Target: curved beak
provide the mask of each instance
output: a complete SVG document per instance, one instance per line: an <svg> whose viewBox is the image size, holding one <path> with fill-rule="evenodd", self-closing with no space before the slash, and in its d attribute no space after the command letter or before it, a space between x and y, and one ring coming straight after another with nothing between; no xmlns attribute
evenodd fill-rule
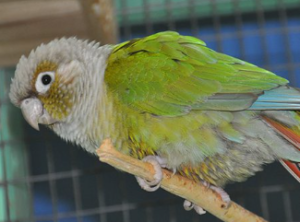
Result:
<svg viewBox="0 0 300 222"><path fill-rule="evenodd" d="M28 98L22 101L20 107L22 111L22 113L25 119L34 129L39 130L39 123L48 125L57 122L55 119L53 119L43 107L43 106L40 100L34 97L30 98Z"/></svg>

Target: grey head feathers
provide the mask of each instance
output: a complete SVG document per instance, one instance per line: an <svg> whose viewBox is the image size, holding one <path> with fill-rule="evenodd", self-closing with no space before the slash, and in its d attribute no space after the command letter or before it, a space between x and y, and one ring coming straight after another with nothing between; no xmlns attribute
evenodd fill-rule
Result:
<svg viewBox="0 0 300 222"><path fill-rule="evenodd" d="M15 76L12 80L9 96L13 104L20 107L20 101L25 98L30 96L32 92L32 80L37 67L41 62L45 61L49 61L58 65L67 64L73 60L77 60L79 62L84 66L88 66L90 61L97 59L101 60L101 56L104 55L105 59L106 59L111 50L111 46L104 46L100 47L100 43L94 42L96 41L91 42L78 39L76 37L66 38L56 39L46 44L42 44L35 49L31 51L28 57L22 56L19 61L16 68Z"/></svg>

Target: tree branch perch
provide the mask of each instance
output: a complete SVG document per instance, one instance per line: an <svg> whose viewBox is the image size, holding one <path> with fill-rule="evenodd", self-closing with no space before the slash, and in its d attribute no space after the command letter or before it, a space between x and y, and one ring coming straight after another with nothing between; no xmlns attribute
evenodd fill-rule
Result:
<svg viewBox="0 0 300 222"><path fill-rule="evenodd" d="M203 208L220 219L226 222L266 222L265 220L245 209L232 201L226 209L226 205L218 194L203 185L176 174L174 175L170 171L163 169L163 179L160 187L171 193L186 199ZM115 150L110 140L106 139L97 151L100 161L107 163L116 168L147 180L153 180L154 171L153 166L149 163L144 162L123 154Z"/></svg>

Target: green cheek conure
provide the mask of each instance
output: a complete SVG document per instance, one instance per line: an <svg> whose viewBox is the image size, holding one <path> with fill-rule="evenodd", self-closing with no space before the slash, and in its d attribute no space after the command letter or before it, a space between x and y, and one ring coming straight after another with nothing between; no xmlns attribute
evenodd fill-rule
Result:
<svg viewBox="0 0 300 222"><path fill-rule="evenodd" d="M144 38L136 39L116 45L108 45L100 46L99 43L84 41L73 38L55 40L32 51L27 58L23 56L20 60L10 90L10 100L17 106L21 108L24 116L31 126L38 129L38 124L45 124L63 139L79 145L93 154L105 138L111 138L116 149L135 158L149 160L193 180L204 183L218 191L226 202L230 200L220 188L229 182L242 181L259 171L263 164L278 160L299 180L300 174L296 164L300 161L300 121L300 90L287 85L288 81L268 71L246 62L214 51L206 47L204 42L194 37L184 36L169 31L155 34ZM151 191L152 185L159 184L160 175L155 183L139 181L142 187Z"/></svg>

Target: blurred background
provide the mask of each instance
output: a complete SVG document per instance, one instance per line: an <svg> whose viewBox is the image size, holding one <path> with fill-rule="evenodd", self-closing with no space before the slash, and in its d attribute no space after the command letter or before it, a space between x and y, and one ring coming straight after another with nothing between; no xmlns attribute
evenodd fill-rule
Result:
<svg viewBox="0 0 300 222"><path fill-rule="evenodd" d="M193 35L205 41L210 48L234 56L270 70L290 80L292 86L300 86L300 0L116 0L112 1L108 0L0 0L0 222L97 222L128 222L143 221L147 222L220 221L208 213L202 217L193 212L186 212L182 207L183 200L162 190L152 193L148 193L140 189L133 176L118 171L107 165L101 163L94 157L79 148L63 142L51 132L42 127L40 132L35 131L24 121L20 111L11 105L8 99L9 84L14 73L14 68L21 54L26 54L42 42L48 42L54 38L65 36L77 36L81 38L95 39L104 43L114 43L166 30L175 30L184 35ZM264 167L264 171L242 183L227 185L226 190L232 199L249 210L273 222L293 222L300 221L300 184L289 175L278 162Z"/></svg>

